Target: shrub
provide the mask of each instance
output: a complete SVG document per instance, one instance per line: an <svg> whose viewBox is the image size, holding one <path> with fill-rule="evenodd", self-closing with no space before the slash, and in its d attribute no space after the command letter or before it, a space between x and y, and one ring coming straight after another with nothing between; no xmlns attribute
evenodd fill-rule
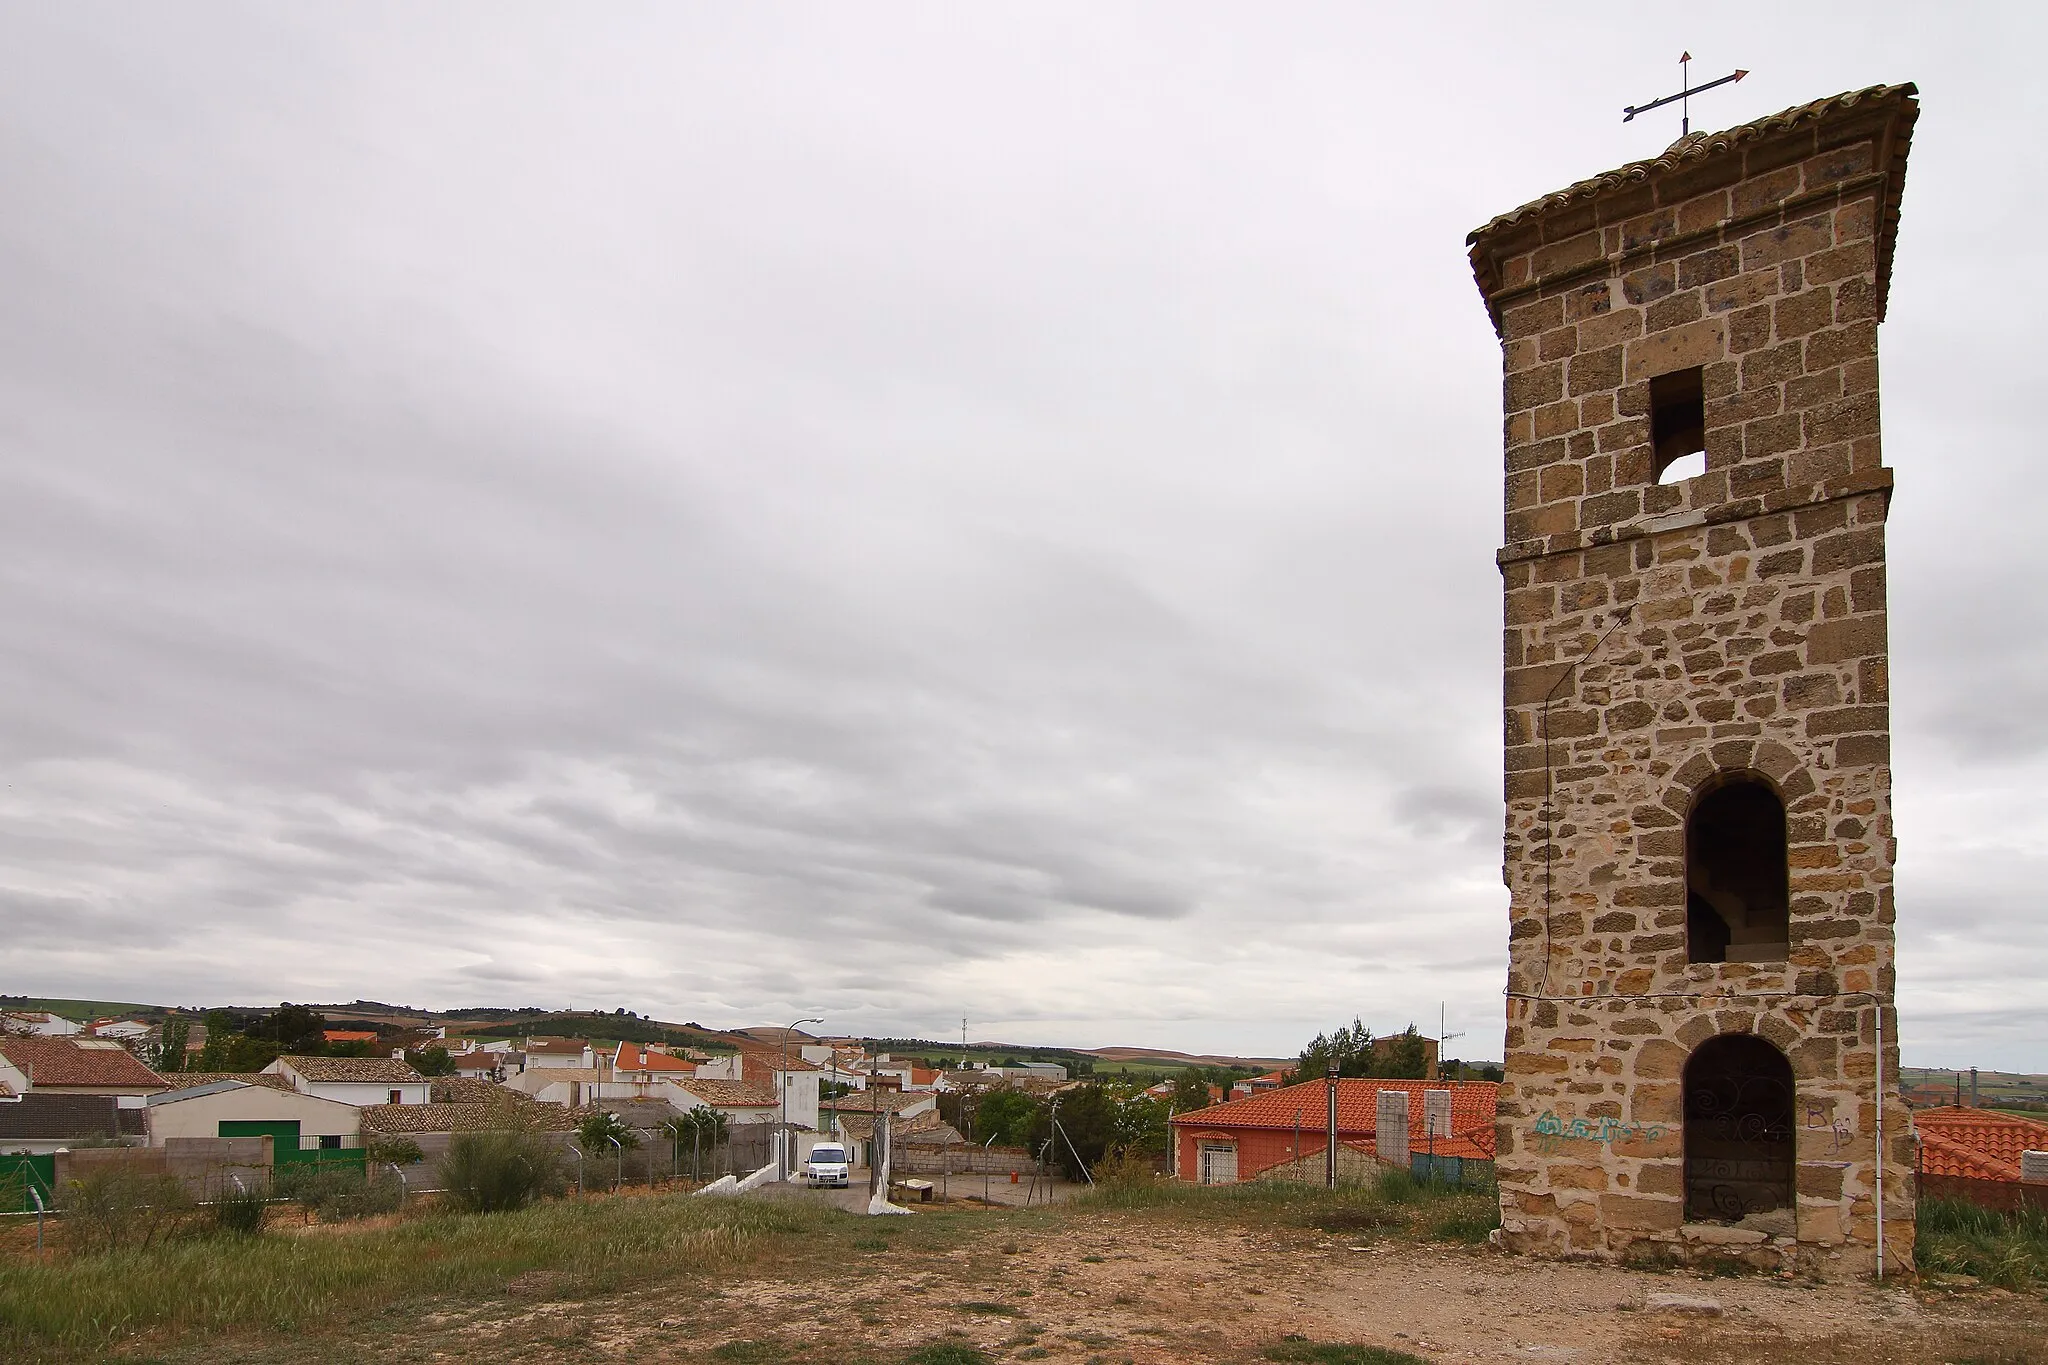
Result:
<svg viewBox="0 0 2048 1365"><path fill-rule="evenodd" d="M402 1187L395 1178L373 1179L353 1164L291 1163L278 1167L273 1178L273 1192L299 1204L309 1218L327 1222L347 1220L395 1210L402 1200Z"/></svg>
<svg viewBox="0 0 2048 1365"><path fill-rule="evenodd" d="M106 1251L147 1246L179 1228L191 1206L191 1200L181 1183L167 1174L138 1170L128 1165L107 1165L68 1181L58 1195L72 1245L82 1251Z"/></svg>
<svg viewBox="0 0 2048 1365"><path fill-rule="evenodd" d="M220 1191L213 1205L214 1223L217 1231L237 1235L248 1235L260 1232L264 1223L268 1199L261 1190L252 1190L240 1185L230 1185Z"/></svg>
<svg viewBox="0 0 2048 1365"><path fill-rule="evenodd" d="M493 1213L521 1208L549 1195L559 1194L564 1187L561 1152L547 1136L531 1131L504 1130L461 1133L454 1137L440 1166L448 1199L457 1208L474 1213Z"/></svg>
<svg viewBox="0 0 2048 1365"><path fill-rule="evenodd" d="M1100 1189L1122 1190L1145 1190L1159 1182L1160 1178L1149 1159L1129 1149L1113 1149L1092 1171L1095 1186Z"/></svg>
<svg viewBox="0 0 2048 1365"><path fill-rule="evenodd" d="M383 1136L370 1139L365 1149L367 1160L374 1165L408 1165L420 1163L424 1158L424 1153L418 1143L410 1138L402 1136Z"/></svg>

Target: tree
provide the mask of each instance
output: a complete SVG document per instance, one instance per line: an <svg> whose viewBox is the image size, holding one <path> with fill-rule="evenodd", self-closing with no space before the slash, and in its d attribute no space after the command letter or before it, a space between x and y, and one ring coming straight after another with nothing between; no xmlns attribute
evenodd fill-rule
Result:
<svg viewBox="0 0 2048 1365"><path fill-rule="evenodd" d="M149 1046L143 1060L160 1074L172 1074L184 1069L190 1026L189 1020L181 1016L171 1016L160 1027L155 1043Z"/></svg>
<svg viewBox="0 0 2048 1365"><path fill-rule="evenodd" d="M1209 1107L1213 1102L1210 1095L1209 1083L1204 1074L1191 1070L1175 1079L1173 1095L1173 1108L1176 1113L1186 1113Z"/></svg>
<svg viewBox="0 0 2048 1365"><path fill-rule="evenodd" d="M579 1122L576 1129L579 1145L587 1155L596 1155L616 1144L620 1149L631 1150L641 1145L638 1134L617 1115L603 1111L595 1111Z"/></svg>
<svg viewBox="0 0 2048 1365"><path fill-rule="evenodd" d="M1045 1107L1031 1128L1030 1144L1034 1152L1042 1150L1071 1179L1083 1179L1083 1167L1091 1167L1101 1160L1117 1137L1118 1104L1104 1088L1093 1085L1061 1093L1055 1105Z"/></svg>
<svg viewBox="0 0 2048 1365"><path fill-rule="evenodd" d="M1038 1101L1024 1091L998 1086L984 1092L974 1108L973 1126L977 1141L986 1143L993 1139L998 1145L1013 1146L1028 1143L1041 1107Z"/></svg>
<svg viewBox="0 0 2048 1365"><path fill-rule="evenodd" d="M250 1036L274 1043L280 1054L306 1055L321 1053L325 1044L324 1034L330 1023L324 1016L308 1007L284 1002L272 1013L244 1031Z"/></svg>
<svg viewBox="0 0 2048 1365"><path fill-rule="evenodd" d="M1388 1078L1425 1079L1428 1071L1428 1055L1426 1043L1411 1022L1405 1031L1388 1039L1373 1074Z"/></svg>
<svg viewBox="0 0 2048 1365"><path fill-rule="evenodd" d="M1163 1154L1167 1149L1168 1107L1166 1101L1141 1091L1117 1098L1112 1140L1112 1146L1119 1151L1150 1156Z"/></svg>
<svg viewBox="0 0 2048 1365"><path fill-rule="evenodd" d="M458 1067L445 1048L437 1045L430 1045L419 1049L408 1049L405 1054L406 1062L423 1076L430 1077L454 1075Z"/></svg>

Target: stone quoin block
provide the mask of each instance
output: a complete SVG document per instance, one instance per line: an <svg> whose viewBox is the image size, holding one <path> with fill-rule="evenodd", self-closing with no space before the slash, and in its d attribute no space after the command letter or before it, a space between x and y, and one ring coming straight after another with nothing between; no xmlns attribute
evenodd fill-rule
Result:
<svg viewBox="0 0 2048 1365"><path fill-rule="evenodd" d="M1917 98L1911 85L1836 95L1723 133L1687 136L1655 157L1573 186L1493 220L1468 238L1475 277L1503 348L1503 874L1510 893L1506 1079L1498 1112L1503 1244L1521 1253L1612 1258L1654 1247L1681 1260L1709 1254L1851 1276L1872 1271L1880 1190L1889 1271L1911 1274L1911 1121L1897 1098L1885 526L1893 483L1882 457L1876 333L1884 315ZM1669 474L1673 458L1704 451L1704 473Z"/></svg>

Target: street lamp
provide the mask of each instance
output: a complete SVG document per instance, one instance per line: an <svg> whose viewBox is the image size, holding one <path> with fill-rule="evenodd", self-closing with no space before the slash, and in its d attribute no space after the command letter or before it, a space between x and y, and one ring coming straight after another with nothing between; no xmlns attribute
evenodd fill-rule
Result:
<svg viewBox="0 0 2048 1365"><path fill-rule="evenodd" d="M781 1138L781 1145L778 1157L778 1177L786 1181L790 1173L789 1151L790 1141L787 1113L788 1072L787 1068L789 1037L800 1025L824 1022L820 1017L808 1017L794 1021L785 1029L782 1041L782 1066L778 1078L778 1092Z"/></svg>

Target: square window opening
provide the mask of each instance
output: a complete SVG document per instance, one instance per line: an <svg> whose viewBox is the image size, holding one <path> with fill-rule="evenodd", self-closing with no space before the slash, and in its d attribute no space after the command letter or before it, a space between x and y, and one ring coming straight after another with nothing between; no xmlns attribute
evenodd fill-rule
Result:
<svg viewBox="0 0 2048 1365"><path fill-rule="evenodd" d="M1704 472L1705 437L1703 372L1700 366L1653 377L1650 382L1650 406L1654 477L1658 483L1672 483ZM1697 460L1686 458L1697 455L1703 457Z"/></svg>

